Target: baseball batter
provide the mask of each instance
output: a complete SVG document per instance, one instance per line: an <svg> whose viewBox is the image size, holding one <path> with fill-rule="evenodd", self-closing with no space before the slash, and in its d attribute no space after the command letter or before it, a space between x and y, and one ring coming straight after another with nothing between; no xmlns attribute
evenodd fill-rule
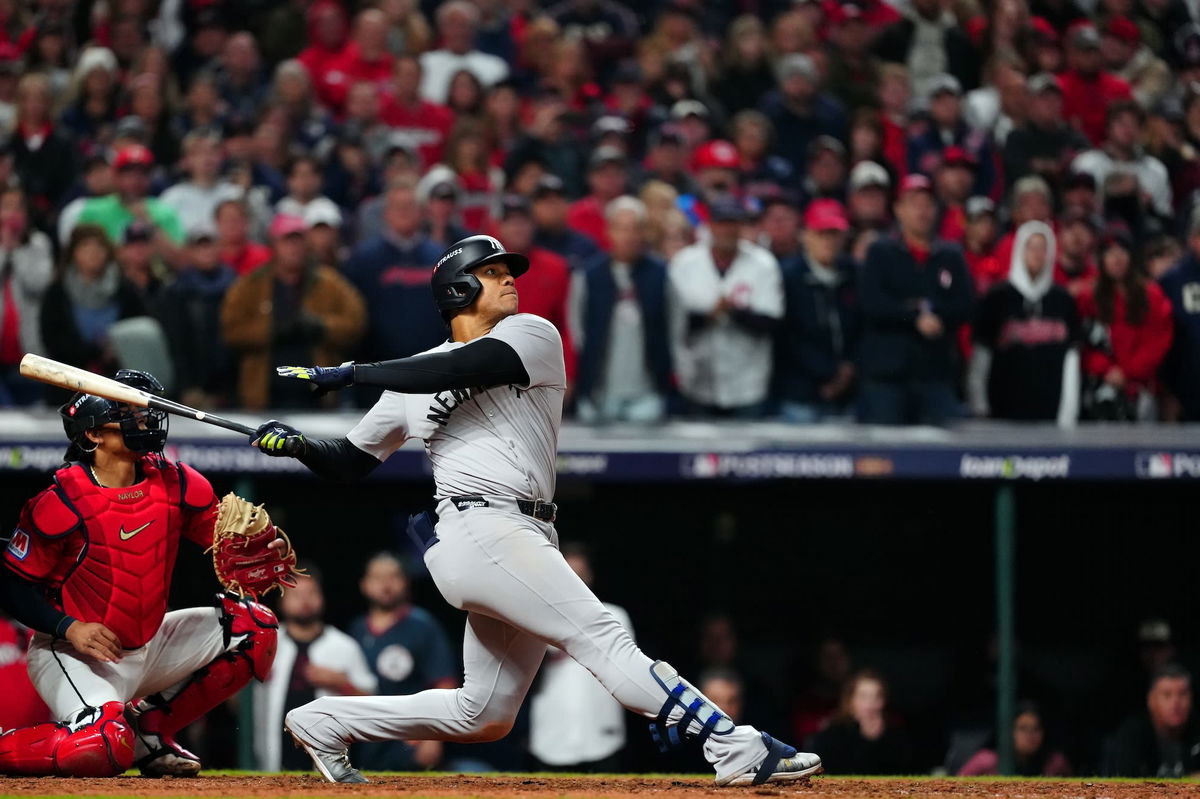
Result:
<svg viewBox="0 0 1200 799"><path fill-rule="evenodd" d="M277 623L270 610L253 602L222 594L213 606L166 612L172 574L181 537L206 548L212 544L218 504L208 480L192 468L161 455L168 434L163 411L138 409L96 396L77 394L59 410L70 442L64 467L55 472L53 484L26 503L0 566L0 603L10 615L36 631L29 646L28 669L33 684L57 721L11 730L0 737L0 773L75 776L116 776L136 763L147 776L194 776L202 767L198 759L175 741L176 733L268 670L275 655ZM159 394L164 387L148 373L121 369L117 381Z"/></svg>
<svg viewBox="0 0 1200 799"><path fill-rule="evenodd" d="M821 761L748 726L737 725L664 661L651 661L566 563L558 550L554 502L557 440L566 385L561 340L554 326L539 317L519 313L514 281L528 269L528 260L487 236L474 236L455 243L435 264L432 279L435 300L450 324L451 340L425 353L393 361L332 367L281 367L281 376L310 381L322 391L360 383L388 389L345 439L307 440L297 429L273 420L260 428L254 443L267 454L293 452L316 473L338 479L362 477L411 438L423 439L433 467L439 518L435 530L422 515L409 524L426 543L425 562L441 593L453 606L467 611L463 687L452 690L429 690L409 696L323 698L289 712L284 724L329 781L365 782L349 762L347 748L353 742L397 739L478 742L500 739L509 731L550 643L560 648L589 670L623 706L653 720L651 732L663 748L691 741L702 746L721 786L794 779L821 771Z"/></svg>

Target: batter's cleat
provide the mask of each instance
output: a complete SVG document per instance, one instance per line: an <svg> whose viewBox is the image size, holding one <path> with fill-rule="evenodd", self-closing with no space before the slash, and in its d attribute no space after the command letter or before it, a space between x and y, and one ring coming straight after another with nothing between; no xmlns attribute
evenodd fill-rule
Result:
<svg viewBox="0 0 1200 799"><path fill-rule="evenodd" d="M336 753L319 750L303 741L285 722L284 728L292 737L297 747L302 749L309 755L317 769L329 782L338 783L369 783L368 779L362 775L360 771L352 766L349 760L348 749Z"/></svg>
<svg viewBox="0 0 1200 799"><path fill-rule="evenodd" d="M811 753L801 753L791 746L777 741L764 732L760 734L768 751L763 760L757 765L739 774L717 780L717 786L759 785L769 782L781 782L795 780L821 773L823 769L820 757Z"/></svg>

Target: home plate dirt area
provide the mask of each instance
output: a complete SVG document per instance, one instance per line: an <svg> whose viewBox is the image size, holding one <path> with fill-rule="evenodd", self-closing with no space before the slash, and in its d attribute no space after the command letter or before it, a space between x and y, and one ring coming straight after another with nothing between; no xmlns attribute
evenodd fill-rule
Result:
<svg viewBox="0 0 1200 799"><path fill-rule="evenodd" d="M1043 780L819 777L778 785L718 789L708 778L684 776L434 775L374 775L367 785L332 785L313 775L233 775L213 774L191 779L149 779L138 777L88 779L0 777L0 795L21 796L251 797L399 796L404 797L486 797L532 799L543 797L615 798L636 795L657 795L667 799L687 799L691 797L795 797L799 799L859 799L945 797L1010 797L1014 799L1138 799L1186 797L1200 798L1200 782L1180 781Z"/></svg>

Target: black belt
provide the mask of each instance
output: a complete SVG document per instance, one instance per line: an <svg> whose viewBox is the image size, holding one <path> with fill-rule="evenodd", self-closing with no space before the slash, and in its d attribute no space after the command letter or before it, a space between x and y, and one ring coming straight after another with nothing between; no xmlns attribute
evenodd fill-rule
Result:
<svg viewBox="0 0 1200 799"><path fill-rule="evenodd" d="M534 501L518 499L514 499L520 511L524 514L545 522L554 522L557 514L557 507L555 503L539 499ZM484 507L490 507L487 498L477 495L457 496L448 498L455 506L460 511L471 508Z"/></svg>
<svg viewBox="0 0 1200 799"><path fill-rule="evenodd" d="M539 499L535 501L522 500L518 499L517 504L520 511L525 514L545 522L554 522L557 514L557 506L554 502L549 502Z"/></svg>

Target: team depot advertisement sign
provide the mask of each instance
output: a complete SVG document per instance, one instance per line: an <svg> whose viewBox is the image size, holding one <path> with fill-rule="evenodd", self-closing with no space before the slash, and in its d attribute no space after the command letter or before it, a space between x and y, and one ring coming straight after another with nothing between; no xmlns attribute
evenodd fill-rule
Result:
<svg viewBox="0 0 1200 799"><path fill-rule="evenodd" d="M987 455L963 453L960 460L959 476L968 479L1019 480L1065 479L1071 475L1071 454L1021 455Z"/></svg>

